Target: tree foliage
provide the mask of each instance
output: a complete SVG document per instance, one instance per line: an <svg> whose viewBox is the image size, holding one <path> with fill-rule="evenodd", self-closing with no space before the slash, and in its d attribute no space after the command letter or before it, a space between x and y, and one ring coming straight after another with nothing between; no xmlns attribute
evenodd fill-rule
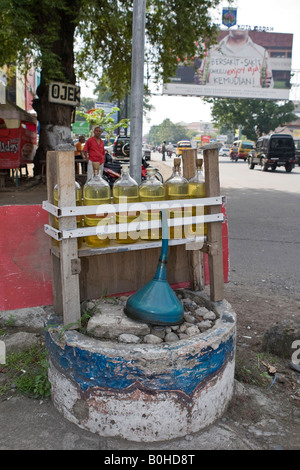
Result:
<svg viewBox="0 0 300 470"><path fill-rule="evenodd" d="M80 106L78 110L79 111L86 112L95 107L95 99L93 98L89 98L81 97L80 102ZM76 112L76 121L85 121L85 120L84 116L81 115Z"/></svg>
<svg viewBox="0 0 300 470"><path fill-rule="evenodd" d="M89 112L79 111L76 112L81 116L92 126L100 126L102 130L106 131L106 138L108 142L114 134L115 130L121 127L126 128L129 126L129 119L123 119L116 123L113 115L120 110L118 107L113 107L110 113L105 114L105 111L101 108L93 110Z"/></svg>
<svg viewBox="0 0 300 470"><path fill-rule="evenodd" d="M40 125L40 135L39 146L35 162L45 158L46 151L73 145L70 134L68 139L66 130L70 128L73 111L72 107L48 102L48 86L50 81L62 81L69 84L75 84L80 78L89 79L96 76L105 87L111 91L113 99L121 99L130 92L131 84L132 24L133 0L1 0L0 19L0 66L16 62L25 68L32 64L41 69L41 81L37 91L38 98L33 103ZM203 53L203 41L209 42L215 39L217 32L216 26L212 24L210 10L218 6L222 0L148 0L146 15L146 59L150 65L152 77L157 81L174 75L179 60ZM51 133L56 133L55 139Z"/></svg>
<svg viewBox="0 0 300 470"><path fill-rule="evenodd" d="M234 130L241 126L243 134L249 139L255 140L260 136L275 130L278 126L282 126L286 123L298 118L293 112L295 105L291 102L285 102L281 104L279 102L263 100L231 99L211 99L207 100L212 104L212 118L214 122L220 126L225 126Z"/></svg>
<svg viewBox="0 0 300 470"><path fill-rule="evenodd" d="M0 35L2 47L0 51L0 66L17 60L24 64L29 60L39 66L47 80L70 79L70 75L66 73L64 60L67 54L71 60L75 60L77 78L88 78L99 75L99 66L104 81L118 98L130 91L132 20L133 0L38 0L1 0L0 22ZM175 73L177 61L203 52L201 40L215 38L216 27L211 23L209 9L219 5L219 0L147 0L146 29L147 59L151 62L156 79L166 79ZM64 40L67 36L72 38L72 47L68 50L63 51ZM75 37L78 41L75 51L74 44Z"/></svg>
<svg viewBox="0 0 300 470"><path fill-rule="evenodd" d="M73 50L73 41L76 25L79 21L79 10L82 0L42 0L38 2L31 0L1 0L1 11L0 36L2 46L0 50L0 66L13 62L16 62L25 69L32 64L41 69L47 80L70 78L69 63L74 74L72 83L76 83L73 68L74 55Z"/></svg>
<svg viewBox="0 0 300 470"><path fill-rule="evenodd" d="M167 144L170 142L176 144L180 140L185 140L185 139L189 140L193 138L197 133L186 128L180 124L175 124L170 121L170 119L165 119L161 124L153 126L151 128L148 135L148 142L152 145L160 145L165 140Z"/></svg>
<svg viewBox="0 0 300 470"><path fill-rule="evenodd" d="M123 98L125 94L130 92L131 77L132 32L133 0L111 1L87 1L89 8L82 12L80 23L77 30L77 36L80 40L80 46L77 54L78 76L83 79L86 75L93 76L99 76L99 63L101 66L101 72L100 83L111 90L114 98ZM165 80L174 75L179 60L203 54L203 40L209 41L215 39L217 32L216 26L212 24L208 10L220 4L220 0L147 0L145 36L146 34L146 45L145 60L150 64L152 79L157 81L161 79Z"/></svg>

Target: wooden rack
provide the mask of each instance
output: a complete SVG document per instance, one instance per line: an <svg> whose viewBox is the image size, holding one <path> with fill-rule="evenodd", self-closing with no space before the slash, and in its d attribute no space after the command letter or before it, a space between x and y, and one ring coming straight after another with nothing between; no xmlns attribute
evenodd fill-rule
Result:
<svg viewBox="0 0 300 470"><path fill-rule="evenodd" d="M75 324L80 320L80 302L85 299L100 297L105 290L107 295L134 291L150 280L153 276L160 253L161 241L141 241L125 245L112 242L106 248L90 248L86 246L78 249L77 238L87 236L95 233L96 228L77 228L76 216L95 213L98 206L76 206L74 186L75 182L74 153L69 151L57 152L52 151L47 153L47 194L48 200L43 202L43 208L49 212L49 224L45 225L45 230L51 238L52 279L54 308L57 314L63 315L64 325ZM172 285L189 279L193 290L202 290L204 284L202 254L206 251L209 261L210 287L210 296L212 301L221 301L224 296L222 240L221 223L224 217L221 212L222 198L220 194L218 152L219 145L207 144L203 149L204 158L206 198L194 200L185 200L184 203L206 206L207 214L194 219L192 223L207 222L207 236L187 239L169 240L168 273L168 280ZM188 149L183 151L183 175L189 180L195 173L196 150ZM54 205L53 188L57 182L59 198L58 207ZM181 201L163 201L164 205L173 205ZM59 219L59 229L55 229L54 218ZM111 204L112 211L117 212L118 206ZM118 230L116 226L109 229L114 233ZM186 219L183 224L190 224L192 220Z"/></svg>

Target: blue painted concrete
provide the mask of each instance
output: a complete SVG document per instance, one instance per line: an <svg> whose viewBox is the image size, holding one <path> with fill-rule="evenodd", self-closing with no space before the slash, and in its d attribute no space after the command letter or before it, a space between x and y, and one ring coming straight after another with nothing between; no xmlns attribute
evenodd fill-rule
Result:
<svg viewBox="0 0 300 470"><path fill-rule="evenodd" d="M145 389L155 391L176 391L191 396L200 383L204 384L225 366L227 362L234 359L235 339L232 335L228 340L221 342L217 349L207 348L203 349L196 354L184 357L180 356L179 365L173 359L172 365L167 372L159 373L155 371L151 372L147 367L141 369L139 359L133 359L129 360L121 356L113 357L100 353L91 352L77 347L71 347L67 344L62 348L54 341L49 332L46 332L46 344L52 361L57 368L79 386L83 393L93 386L117 391L124 391L129 387L137 383L141 384ZM173 358L176 353L176 346L171 345L170 352Z"/></svg>

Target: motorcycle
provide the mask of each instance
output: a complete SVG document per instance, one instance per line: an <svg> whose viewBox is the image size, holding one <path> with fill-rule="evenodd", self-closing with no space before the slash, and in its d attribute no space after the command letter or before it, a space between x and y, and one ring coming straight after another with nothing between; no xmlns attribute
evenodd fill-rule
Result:
<svg viewBox="0 0 300 470"><path fill-rule="evenodd" d="M233 161L237 162L238 160L238 151L236 151L232 150L230 153L230 159Z"/></svg>
<svg viewBox="0 0 300 470"><path fill-rule="evenodd" d="M103 170L103 178L109 183L111 188L116 180L121 177L121 172L122 164L128 164L128 162L123 161L117 161L112 158L110 154L106 153L104 165ZM142 160L141 171L141 181L145 180L147 176L147 169L150 165L143 156ZM155 176L159 181L163 183L163 178L160 172L155 167Z"/></svg>

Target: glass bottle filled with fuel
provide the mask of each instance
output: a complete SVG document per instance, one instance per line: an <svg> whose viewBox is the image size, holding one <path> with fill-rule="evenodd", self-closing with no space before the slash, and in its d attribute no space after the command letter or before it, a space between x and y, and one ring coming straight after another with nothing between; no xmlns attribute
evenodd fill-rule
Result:
<svg viewBox="0 0 300 470"><path fill-rule="evenodd" d="M139 202L139 187L136 181L129 175L129 165L122 165L121 176L113 185L113 200L114 204L127 204L126 211L118 212L116 214L116 221L117 225L122 224L130 224L131 222L139 220L139 212L131 208L132 204ZM134 243L139 239L139 231L134 230L130 231L125 229L124 231L118 232L116 234L116 242L125 244Z"/></svg>
<svg viewBox="0 0 300 470"><path fill-rule="evenodd" d="M196 169L194 177L190 179L188 184L189 190L189 197L192 199L201 198L205 198L205 182L203 170L202 171L203 165L203 159L196 159ZM197 223L190 226L188 226L190 234L190 236L202 236L207 233L206 231L207 229L206 224ZM205 214L205 210L204 206L192 206L192 216L200 216Z"/></svg>
<svg viewBox="0 0 300 470"><path fill-rule="evenodd" d="M97 162L93 162L93 177L83 186L83 203L85 206L94 205L100 206L106 204L111 204L111 190L109 184L99 175L99 168L100 164ZM106 212L101 212L101 207L99 207L96 214L88 215L84 215L84 225L87 227L92 227L96 226L100 229L103 229L111 223L111 216ZM86 244L90 247L106 247L110 242L109 233L98 233L95 235L85 236Z"/></svg>
<svg viewBox="0 0 300 470"><path fill-rule="evenodd" d="M168 200L172 200L189 199L189 190L188 183L187 179L182 176L180 170L181 158L175 158L174 161L173 175L166 181L165 186L166 184L167 198ZM185 238L185 226L182 224L184 216L191 216L191 210L183 206L178 208L169 208L169 215L170 219L181 219L181 224L177 226L170 227L169 234L169 239L178 239Z"/></svg>
<svg viewBox="0 0 300 470"><path fill-rule="evenodd" d="M142 182L140 186L139 191L140 202L161 201L166 200L166 189L164 185L155 177L155 168L148 168L146 180ZM150 224L150 228L141 230L141 236L140 234L142 240L156 240L161 239L162 235L162 229L157 227L155 228L151 227L151 222L160 220L160 210L158 209L152 208L146 211L141 211L140 216L140 221L143 222L148 221Z"/></svg>

